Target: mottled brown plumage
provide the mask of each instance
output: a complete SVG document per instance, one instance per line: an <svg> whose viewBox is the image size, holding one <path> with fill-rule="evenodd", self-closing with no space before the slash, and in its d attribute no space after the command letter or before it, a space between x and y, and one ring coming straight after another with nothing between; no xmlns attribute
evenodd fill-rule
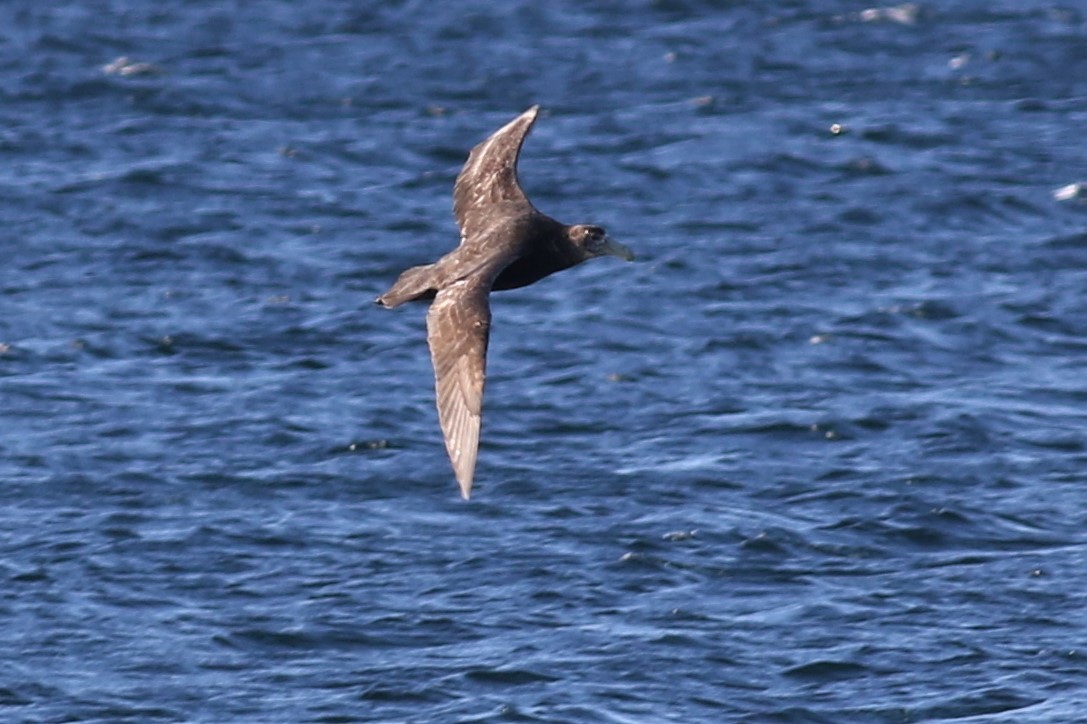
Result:
<svg viewBox="0 0 1087 724"><path fill-rule="evenodd" d="M524 286L595 256L613 255L632 260L631 250L609 239L601 227L586 225L566 226L537 211L522 190L517 175L517 162L522 144L537 117L538 106L533 106L474 148L454 184L454 215L461 230L460 246L434 263L410 268L375 302L390 308L412 300L433 299L427 318L427 337L435 374L436 403L447 450L464 499L470 496L479 445L487 347L490 324L489 292Z"/></svg>

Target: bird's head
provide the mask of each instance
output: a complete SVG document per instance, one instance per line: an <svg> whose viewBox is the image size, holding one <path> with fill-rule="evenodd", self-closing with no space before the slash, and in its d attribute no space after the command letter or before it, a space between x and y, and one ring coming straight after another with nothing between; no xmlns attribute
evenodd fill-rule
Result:
<svg viewBox="0 0 1087 724"><path fill-rule="evenodd" d="M616 256L628 261L633 261L634 253L627 247L609 238L603 228L595 225L576 225L569 227L568 234L571 242L583 252L585 259L607 255Z"/></svg>

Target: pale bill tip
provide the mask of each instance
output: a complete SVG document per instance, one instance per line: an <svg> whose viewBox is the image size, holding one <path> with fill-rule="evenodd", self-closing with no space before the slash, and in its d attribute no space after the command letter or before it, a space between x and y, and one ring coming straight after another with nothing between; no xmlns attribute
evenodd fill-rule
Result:
<svg viewBox="0 0 1087 724"><path fill-rule="evenodd" d="M627 261L633 261L636 257L631 249L609 237L605 239L604 253L621 258Z"/></svg>

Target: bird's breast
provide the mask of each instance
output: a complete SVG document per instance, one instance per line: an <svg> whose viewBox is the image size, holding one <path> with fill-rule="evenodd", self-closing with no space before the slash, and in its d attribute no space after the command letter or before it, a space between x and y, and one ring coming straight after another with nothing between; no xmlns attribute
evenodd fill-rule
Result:
<svg viewBox="0 0 1087 724"><path fill-rule="evenodd" d="M563 259L552 255L532 254L518 259L505 268L495 280L492 289L498 291L519 288L532 284L547 276L572 266Z"/></svg>

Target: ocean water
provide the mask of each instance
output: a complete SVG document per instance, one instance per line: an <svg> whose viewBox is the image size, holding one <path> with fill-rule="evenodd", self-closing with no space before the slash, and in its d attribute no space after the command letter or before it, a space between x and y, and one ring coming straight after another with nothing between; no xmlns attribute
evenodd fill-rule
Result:
<svg viewBox="0 0 1087 724"><path fill-rule="evenodd" d="M511 2L12 2L0 6L0 571L0 720L14 722L1070 722L1087 717L1087 13L1078 3L990 1L880 5L822 0L735 3L688 0ZM640 255L636 264L597 260L524 289L496 294L482 445L473 500L461 501L437 429L422 305L382 311L370 303L405 267L432 260L456 244L450 186L470 147L534 102L546 110L523 151L521 179L538 208L564 221L599 223Z"/></svg>

